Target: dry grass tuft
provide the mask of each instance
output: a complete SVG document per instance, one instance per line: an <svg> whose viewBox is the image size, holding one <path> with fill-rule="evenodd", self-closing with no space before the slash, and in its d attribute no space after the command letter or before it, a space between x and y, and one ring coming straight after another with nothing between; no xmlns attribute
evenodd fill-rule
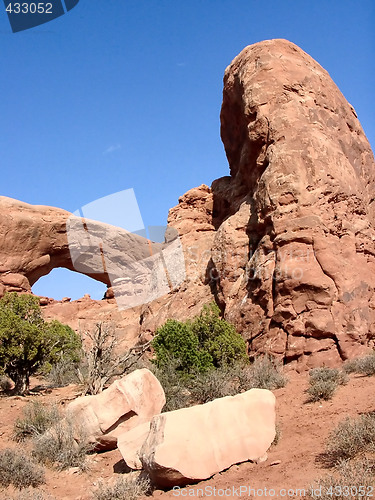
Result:
<svg viewBox="0 0 375 500"><path fill-rule="evenodd" d="M38 464L27 454L21 451L8 448L0 452L0 486L6 488L11 485L18 489L28 488L29 486L36 487L45 482L44 471L42 467Z"/></svg>
<svg viewBox="0 0 375 500"><path fill-rule="evenodd" d="M148 479L142 478L138 475L120 476L113 484L106 484L102 481L97 488L93 493L94 500L136 500L141 496L145 495L150 489L150 483Z"/></svg>
<svg viewBox="0 0 375 500"><path fill-rule="evenodd" d="M324 367L319 368L315 368L310 371L309 387L306 391L308 395L308 402L316 402L322 400L327 400L331 399L339 386L347 383L348 379L346 374L340 370Z"/></svg>

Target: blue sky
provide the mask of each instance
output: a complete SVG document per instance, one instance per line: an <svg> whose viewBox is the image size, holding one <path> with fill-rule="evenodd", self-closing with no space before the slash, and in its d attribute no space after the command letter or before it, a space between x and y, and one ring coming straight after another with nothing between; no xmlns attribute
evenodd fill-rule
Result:
<svg viewBox="0 0 375 500"><path fill-rule="evenodd" d="M0 12L0 28L2 77L0 84L2 98L0 142L3 170L0 194L31 203L56 206L73 211L97 199L118 191L133 188L146 226L165 224L169 208L177 204L179 196L191 188L228 174L228 167L220 136L219 116L222 96L222 80L225 68L246 45L270 38L286 38L300 46L326 68L345 96L355 108L371 144L375 144L374 93L375 83L375 2L371 0L312 1L198 0L80 0L79 4L67 14L51 22L24 32L12 34L5 11ZM33 292L58 298L66 295L77 298L87 292L100 299L105 287L85 277L69 272L54 271L34 285Z"/></svg>

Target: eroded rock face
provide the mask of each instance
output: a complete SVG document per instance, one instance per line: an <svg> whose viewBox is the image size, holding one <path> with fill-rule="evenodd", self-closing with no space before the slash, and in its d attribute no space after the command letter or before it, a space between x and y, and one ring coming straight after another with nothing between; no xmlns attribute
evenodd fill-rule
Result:
<svg viewBox="0 0 375 500"><path fill-rule="evenodd" d="M0 197L0 230L2 238L0 248L0 279L1 295L5 290L12 291L29 291L38 278L46 274L54 267L60 267L64 262L71 269L71 262L67 246L66 229L66 220L70 214L62 209L42 206L35 206L5 197Z"/></svg>
<svg viewBox="0 0 375 500"><path fill-rule="evenodd" d="M165 397L163 389L156 377L148 369L139 369L117 380L101 393L97 395L79 397L67 405L66 415L81 425L90 442L96 444L96 449L107 450L117 448L117 438L121 435L140 425L150 421L152 417L160 412L165 403Z"/></svg>
<svg viewBox="0 0 375 500"><path fill-rule="evenodd" d="M266 459L265 455L275 436L275 397L270 391L262 389L252 389L244 393L221 398L205 404L164 413L156 416L152 419L149 433L139 453L141 462L155 484L163 487L180 486L206 479L234 464L249 460L256 461Z"/></svg>
<svg viewBox="0 0 375 500"><path fill-rule="evenodd" d="M230 176L214 181L210 190L204 186L190 191L181 198L179 205L170 211L169 224L178 230L184 246L188 280L163 305L151 303L142 327L151 329L175 313L197 312L197 304L207 303L212 296L220 304L226 319L232 322L247 340L252 354L270 352L300 370L324 364L336 367L343 360L359 355L375 342L374 313L375 259L374 206L373 199L375 167L373 154L352 106L347 102L326 71L300 48L285 40L270 40L247 47L234 60L225 72L221 124L221 133L230 166Z"/></svg>
<svg viewBox="0 0 375 500"><path fill-rule="evenodd" d="M126 348L143 339L140 329L141 306L156 297L166 295L179 280L178 272L173 273L175 267L184 272L184 265L179 265L180 245L177 231L169 228L165 244L155 243L123 229L99 222L77 217L67 211L52 207L42 206L35 206L5 197L0 197L0 298L6 291L29 292L37 280L55 268L62 267L84 274L107 285L106 300L94 301L87 296L73 302L67 298L60 302L44 297L40 299L45 319L56 319L68 324L77 331L93 331L97 322L104 322L113 326L117 333L121 344ZM168 269L171 283L166 280L165 265ZM159 258L163 251L163 259Z"/></svg>
<svg viewBox="0 0 375 500"><path fill-rule="evenodd" d="M202 185L189 191L179 198L179 204L168 212L168 226L178 231L184 254L185 281L171 293L142 307L140 320L142 332L148 335L153 335L156 329L168 319L172 318L182 321L189 319L200 313L203 306L214 300L211 290L210 279L210 270L211 250L215 235L215 220L213 216L213 196L212 191L207 185Z"/></svg>
<svg viewBox="0 0 375 500"><path fill-rule="evenodd" d="M333 364L357 354L374 339L375 236L373 199L375 167L373 154L352 106L347 102L326 71L300 48L285 40L270 40L246 47L225 71L221 117L221 133L230 166L231 177L216 180L212 186L215 216L224 219L215 236L212 258L218 277L215 283L217 296L225 308L225 318L234 322L256 352L270 352L299 365Z"/></svg>

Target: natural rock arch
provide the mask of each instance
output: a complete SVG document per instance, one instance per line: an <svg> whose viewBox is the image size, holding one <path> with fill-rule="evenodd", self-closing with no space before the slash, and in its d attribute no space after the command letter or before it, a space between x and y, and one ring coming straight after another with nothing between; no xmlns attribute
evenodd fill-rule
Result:
<svg viewBox="0 0 375 500"><path fill-rule="evenodd" d="M35 206L6 197L0 197L0 209L2 216L0 220L0 233L3 237L0 247L0 295L6 291L30 292L32 287L40 277L46 275L54 268L66 268L86 275L110 287L115 276L118 267L120 274L128 269L130 274L138 273L143 264L150 256L150 242L144 238L108 224L82 219L62 209L44 206ZM152 242L152 249L156 254L164 245ZM105 241L105 259L103 247L101 241Z"/></svg>

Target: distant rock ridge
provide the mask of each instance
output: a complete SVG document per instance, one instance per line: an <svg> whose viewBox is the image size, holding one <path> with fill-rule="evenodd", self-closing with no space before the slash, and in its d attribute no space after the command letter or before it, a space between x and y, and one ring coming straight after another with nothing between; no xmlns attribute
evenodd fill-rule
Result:
<svg viewBox="0 0 375 500"><path fill-rule="evenodd" d="M198 314L204 304L214 300L220 305L225 318L234 324L247 341L252 355L269 352L298 370L324 364L335 366L375 345L375 275L374 186L375 164L373 154L353 108L345 99L326 71L299 47L285 40L268 40L246 47L225 70L221 124L221 134L230 167L230 175L214 181L211 188L204 185L186 192L169 212L168 225L178 231L184 251L186 280L170 293L145 305L118 312L113 298L92 303L92 307L103 312L102 316L127 327L127 339L149 338L167 318L186 319ZM2 243L0 247L0 294L6 290L29 291L32 284L54 267L72 267L67 253L66 220L70 213L47 207L35 207L0 197ZM72 302L46 304L45 315L74 322L82 307ZM124 243L111 231L114 243L120 252ZM109 284L106 276L97 274L94 278ZM86 300L85 315L90 316L90 306ZM130 242L124 251L133 251Z"/></svg>

